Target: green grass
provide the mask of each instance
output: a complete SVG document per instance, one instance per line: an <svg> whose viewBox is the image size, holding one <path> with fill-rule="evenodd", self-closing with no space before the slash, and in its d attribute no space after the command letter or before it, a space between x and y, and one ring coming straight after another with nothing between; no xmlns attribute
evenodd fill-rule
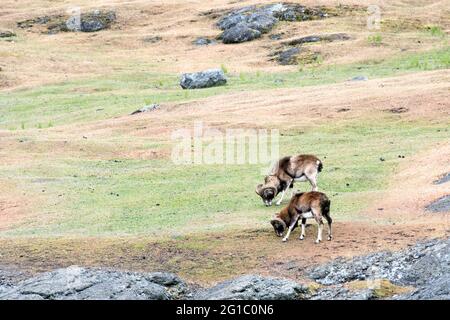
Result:
<svg viewBox="0 0 450 320"><path fill-rule="evenodd" d="M369 44L376 46L378 46L382 44L382 36L380 34L376 34L368 37L368 40Z"/></svg>
<svg viewBox="0 0 450 320"><path fill-rule="evenodd" d="M0 129L16 129L21 127L22 123L26 123L26 127L31 128L48 123L57 126L62 124L84 122L110 118L115 116L128 114L146 104L153 103L163 104L168 102L187 101L204 98L215 95L244 90L261 90L284 87L299 87L342 82L356 75L363 74L370 78L383 77L412 72L450 68L450 47L445 48L421 53L403 53L386 60L374 60L363 63L344 65L327 65L323 63L308 67L303 67L301 71L281 73L263 73L259 71L251 73L228 74L229 81L226 86L197 90L183 90L179 87L177 75L166 74L136 73L115 74L108 78L98 78L69 81L37 88L12 91L0 93Z"/></svg>
<svg viewBox="0 0 450 320"><path fill-rule="evenodd" d="M440 26L434 25L429 25L431 26L426 26L425 29L431 35L435 37L443 37L445 36L445 32Z"/></svg>
<svg viewBox="0 0 450 320"><path fill-rule="evenodd" d="M169 159L155 160L134 160L108 161L56 157L50 162L43 160L32 166L0 166L0 179L15 179L27 197L33 198L37 194L45 194L45 200L39 206L40 219L32 218L0 234L6 236L93 235L97 236L118 235L174 235L242 227L242 221L248 226L265 226L270 217L279 207L265 208L254 191L255 185L264 179L261 173L262 165L200 165L174 166ZM325 125L304 130L301 134L297 131L285 132L280 139L281 147L280 154L309 153L317 154L324 162L324 171L319 178L319 187L331 197L333 217L338 221L365 219L357 214L387 187L388 177L392 175L398 164L417 152L437 142L450 138L450 134L443 125L415 122L399 122L395 115L386 115L375 122L361 119L356 122L347 122L331 126ZM311 188L305 182L296 186L303 190ZM386 161L379 161L382 156Z"/></svg>

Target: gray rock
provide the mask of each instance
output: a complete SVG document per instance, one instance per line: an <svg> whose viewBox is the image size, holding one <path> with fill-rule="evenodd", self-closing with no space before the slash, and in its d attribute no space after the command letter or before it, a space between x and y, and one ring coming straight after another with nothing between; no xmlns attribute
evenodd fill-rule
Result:
<svg viewBox="0 0 450 320"><path fill-rule="evenodd" d="M158 36L147 36L142 39L143 42L150 43L156 43L162 40L162 37Z"/></svg>
<svg viewBox="0 0 450 320"><path fill-rule="evenodd" d="M391 298L394 300L450 300L450 275L447 274L430 281L426 286L423 286L409 293L398 295Z"/></svg>
<svg viewBox="0 0 450 320"><path fill-rule="evenodd" d="M280 40L282 39L282 35L284 34L281 33L277 33L279 34L275 34L269 35L269 38L272 40Z"/></svg>
<svg viewBox="0 0 450 320"><path fill-rule="evenodd" d="M298 62L298 56L301 52L300 48L295 47L279 52L278 55L277 60L279 64L284 65L290 65L297 64Z"/></svg>
<svg viewBox="0 0 450 320"><path fill-rule="evenodd" d="M194 42L195 45L200 46L208 45L212 45L216 44L216 41L211 39L205 38L199 37L201 38L197 38Z"/></svg>
<svg viewBox="0 0 450 320"><path fill-rule="evenodd" d="M54 34L60 32L78 31L85 32L94 32L109 28L112 23L116 21L116 15L115 11L94 10L86 13L81 13L79 20L75 16L55 15L38 17L18 22L17 25L21 28L30 28L37 24L38 25L46 25L49 34Z"/></svg>
<svg viewBox="0 0 450 320"><path fill-rule="evenodd" d="M266 33L271 30L278 20L272 16L262 13L255 13L248 16L247 21L246 23L249 28L259 31L261 33Z"/></svg>
<svg viewBox="0 0 450 320"><path fill-rule="evenodd" d="M293 46L294 45L300 45L306 43L310 43L324 41L332 42L333 41L343 41L351 39L352 38L348 35L344 33L335 33L337 34L319 35L314 35L297 38L286 42L285 44Z"/></svg>
<svg viewBox="0 0 450 320"><path fill-rule="evenodd" d="M181 295L186 292L186 286L176 275L160 273L148 274L105 270L93 268L84 268L76 266L69 267L42 274L19 283L11 289L7 290L0 294L0 299L43 299L62 300L66 299L85 300L97 299L120 300L124 299L143 300L164 300L177 298Z"/></svg>
<svg viewBox="0 0 450 320"><path fill-rule="evenodd" d="M244 22L246 22L247 16L249 12L256 10L256 6L247 6L249 7L244 7L240 9L235 10L231 12L219 19L217 25L221 30L225 30L230 28L233 27L239 23Z"/></svg>
<svg viewBox="0 0 450 320"><path fill-rule="evenodd" d="M370 300L374 298L373 290L369 289L359 290L352 291L348 289L341 286L339 286L332 288L326 288L318 290L318 292L311 297L310 300Z"/></svg>
<svg viewBox="0 0 450 320"><path fill-rule="evenodd" d="M426 206L426 210L436 213L443 212L450 212L450 195L446 195L434 201L430 204Z"/></svg>
<svg viewBox="0 0 450 320"><path fill-rule="evenodd" d="M158 104L150 104L152 105L148 105L141 108L132 112L130 115L138 114L139 113L143 113L159 109L160 107L160 105Z"/></svg>
<svg viewBox="0 0 450 320"><path fill-rule="evenodd" d="M225 44L235 43L239 43L253 40L261 36L261 32L257 30L252 28L248 24L240 23L224 31L220 37Z"/></svg>
<svg viewBox="0 0 450 320"><path fill-rule="evenodd" d="M359 75L361 76L356 76L350 79L350 81L367 81L369 80L367 76L363 76Z"/></svg>
<svg viewBox="0 0 450 320"><path fill-rule="evenodd" d="M226 84L227 80L223 71L219 69L212 69L204 71L193 73L186 73L182 75L180 82L181 87L184 89L192 89L205 88L222 85Z"/></svg>
<svg viewBox="0 0 450 320"><path fill-rule="evenodd" d="M277 278L264 277L257 275L245 275L240 277L220 283L213 287L202 291L198 293L194 296L194 299L219 300L286 300L301 299L305 297L309 291L307 287L290 280Z"/></svg>
<svg viewBox="0 0 450 320"><path fill-rule="evenodd" d="M14 37L17 35L14 32L6 30L0 30L0 38L7 38Z"/></svg>
<svg viewBox="0 0 450 320"><path fill-rule="evenodd" d="M106 11L96 10L92 12L82 15L81 16L81 32L93 32L108 28L116 19L116 15L114 11Z"/></svg>
<svg viewBox="0 0 450 320"><path fill-rule="evenodd" d="M449 172L438 179L434 181L434 184L442 184L446 183L450 181L450 172Z"/></svg>

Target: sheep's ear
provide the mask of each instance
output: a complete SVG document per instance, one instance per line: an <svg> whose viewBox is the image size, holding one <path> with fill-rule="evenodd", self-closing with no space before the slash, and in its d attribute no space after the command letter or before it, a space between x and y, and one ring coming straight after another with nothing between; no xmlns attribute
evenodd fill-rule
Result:
<svg viewBox="0 0 450 320"><path fill-rule="evenodd" d="M258 184L255 191L257 194L261 196L262 194L263 186L262 184Z"/></svg>

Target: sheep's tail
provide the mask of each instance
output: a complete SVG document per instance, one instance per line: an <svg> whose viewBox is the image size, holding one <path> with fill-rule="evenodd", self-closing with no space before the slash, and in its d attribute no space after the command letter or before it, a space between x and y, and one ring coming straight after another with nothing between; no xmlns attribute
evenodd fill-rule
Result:
<svg viewBox="0 0 450 320"><path fill-rule="evenodd" d="M319 160L317 160L318 172L321 172L323 168L323 165L321 161Z"/></svg>

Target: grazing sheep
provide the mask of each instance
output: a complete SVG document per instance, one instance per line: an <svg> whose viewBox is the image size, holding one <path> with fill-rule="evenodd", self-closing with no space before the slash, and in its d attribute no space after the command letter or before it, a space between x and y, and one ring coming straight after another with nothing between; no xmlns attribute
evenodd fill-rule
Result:
<svg viewBox="0 0 450 320"><path fill-rule="evenodd" d="M256 193L262 198L265 205L270 207L272 204L272 200L282 191L282 195L275 205L280 205L283 199L285 193L288 188L292 188L292 194L294 182L306 181L307 179L310 183L313 191L318 191L317 180L318 173L323 169L322 161L313 155L298 155L296 156L288 156L284 157L278 161L272 170L271 174L265 177L264 184L259 184L256 188Z"/></svg>
<svg viewBox="0 0 450 320"><path fill-rule="evenodd" d="M318 224L318 234L315 243L320 243L322 240L323 217L327 220L328 226L328 240L332 240L332 233L331 228L332 220L330 216L330 201L327 196L323 193L315 191L303 193L296 193L291 199L289 205L282 209L271 221L273 227L276 234L281 237L286 229L287 227L288 231L283 239L283 242L287 241L291 232L298 224L298 219L302 220L300 240L303 240L305 236L305 231L306 219L310 218L314 218Z"/></svg>

